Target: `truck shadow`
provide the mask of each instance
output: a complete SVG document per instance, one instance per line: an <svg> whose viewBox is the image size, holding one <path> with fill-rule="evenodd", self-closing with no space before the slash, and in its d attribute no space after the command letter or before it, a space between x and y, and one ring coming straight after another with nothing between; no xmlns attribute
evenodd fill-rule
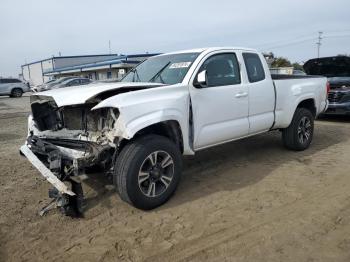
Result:
<svg viewBox="0 0 350 262"><path fill-rule="evenodd" d="M87 201L85 211L87 211L99 205L101 205L108 208L112 208L113 206L110 200L112 196L117 197L117 193L115 187L114 188L112 178L107 176L102 173L92 173L94 174L89 174L89 178L83 183L83 188L85 197Z"/></svg>
<svg viewBox="0 0 350 262"><path fill-rule="evenodd" d="M350 123L350 115L323 115L319 117L318 120L322 122L333 122L346 123Z"/></svg>
<svg viewBox="0 0 350 262"><path fill-rule="evenodd" d="M246 187L256 183L263 179L276 169L289 162L293 161L293 165L301 165L306 167L313 161L312 156L316 153L334 145L347 141L349 139L346 127L340 128L333 126L322 125L322 128L315 128L315 132L313 142L309 149L301 152L290 151L284 148L282 144L280 131L276 131L233 142L206 150L198 152L195 157L187 158L184 163L184 170L182 180L173 198L167 203L158 209L166 209L222 191L231 191ZM327 164L320 161L319 165Z"/></svg>
<svg viewBox="0 0 350 262"><path fill-rule="evenodd" d="M324 123L320 123L318 128L316 124L313 142L309 149L301 152L289 151L283 147L279 130L236 141L198 152L196 156L186 157L184 161L183 173L181 181L175 195L164 205L155 210L163 210L202 198L202 197L222 191L231 191L246 187L256 183L263 179L276 169L283 165L293 161L297 165L308 165L311 161L314 154L327 148L346 141L349 139L347 127L338 127L338 125L324 125ZM114 197L118 197L115 188L112 187L112 181L105 176L100 174L89 175L89 179L83 183L88 186L87 195L87 210L99 205L110 208L114 205L110 200Z"/></svg>

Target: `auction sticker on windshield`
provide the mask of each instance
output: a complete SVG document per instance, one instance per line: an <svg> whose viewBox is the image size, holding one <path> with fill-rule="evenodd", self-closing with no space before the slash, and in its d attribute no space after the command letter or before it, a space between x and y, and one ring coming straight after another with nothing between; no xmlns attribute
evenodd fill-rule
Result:
<svg viewBox="0 0 350 262"><path fill-rule="evenodd" d="M191 64L191 62L177 62L179 63L174 63L170 65L169 69L182 68L188 68Z"/></svg>

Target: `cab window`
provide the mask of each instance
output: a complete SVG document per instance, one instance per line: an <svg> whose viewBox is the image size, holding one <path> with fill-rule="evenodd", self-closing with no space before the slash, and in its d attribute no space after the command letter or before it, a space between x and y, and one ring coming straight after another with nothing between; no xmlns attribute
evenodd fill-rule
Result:
<svg viewBox="0 0 350 262"><path fill-rule="evenodd" d="M239 66L235 53L225 53L221 54L214 55L210 57L204 62L199 71L200 72L206 69L207 79L207 87L221 86L230 85L240 84L241 82Z"/></svg>

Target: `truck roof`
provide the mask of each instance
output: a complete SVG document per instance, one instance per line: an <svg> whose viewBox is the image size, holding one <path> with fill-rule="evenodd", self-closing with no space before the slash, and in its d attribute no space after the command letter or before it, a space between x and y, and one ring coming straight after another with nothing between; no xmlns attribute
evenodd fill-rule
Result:
<svg viewBox="0 0 350 262"><path fill-rule="evenodd" d="M163 55L173 54L186 53L201 53L205 51L209 52L213 51L229 49L232 50L241 50L257 52L257 50L249 48L241 47L224 46L222 47L214 47L198 48L192 49L182 50L171 52L161 54L160 56Z"/></svg>

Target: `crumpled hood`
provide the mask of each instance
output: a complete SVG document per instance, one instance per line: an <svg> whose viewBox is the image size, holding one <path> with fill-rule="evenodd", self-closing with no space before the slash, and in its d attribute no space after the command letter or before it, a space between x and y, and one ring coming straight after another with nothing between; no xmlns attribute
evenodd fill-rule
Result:
<svg viewBox="0 0 350 262"><path fill-rule="evenodd" d="M142 88L148 88L162 86L162 84L157 83L127 82L118 82L116 83L101 83L70 87L55 89L38 93L31 96L45 96L52 97L55 101L56 105L59 107L70 105L84 104L88 100L104 92L114 90L125 88L135 88L135 90Z"/></svg>

